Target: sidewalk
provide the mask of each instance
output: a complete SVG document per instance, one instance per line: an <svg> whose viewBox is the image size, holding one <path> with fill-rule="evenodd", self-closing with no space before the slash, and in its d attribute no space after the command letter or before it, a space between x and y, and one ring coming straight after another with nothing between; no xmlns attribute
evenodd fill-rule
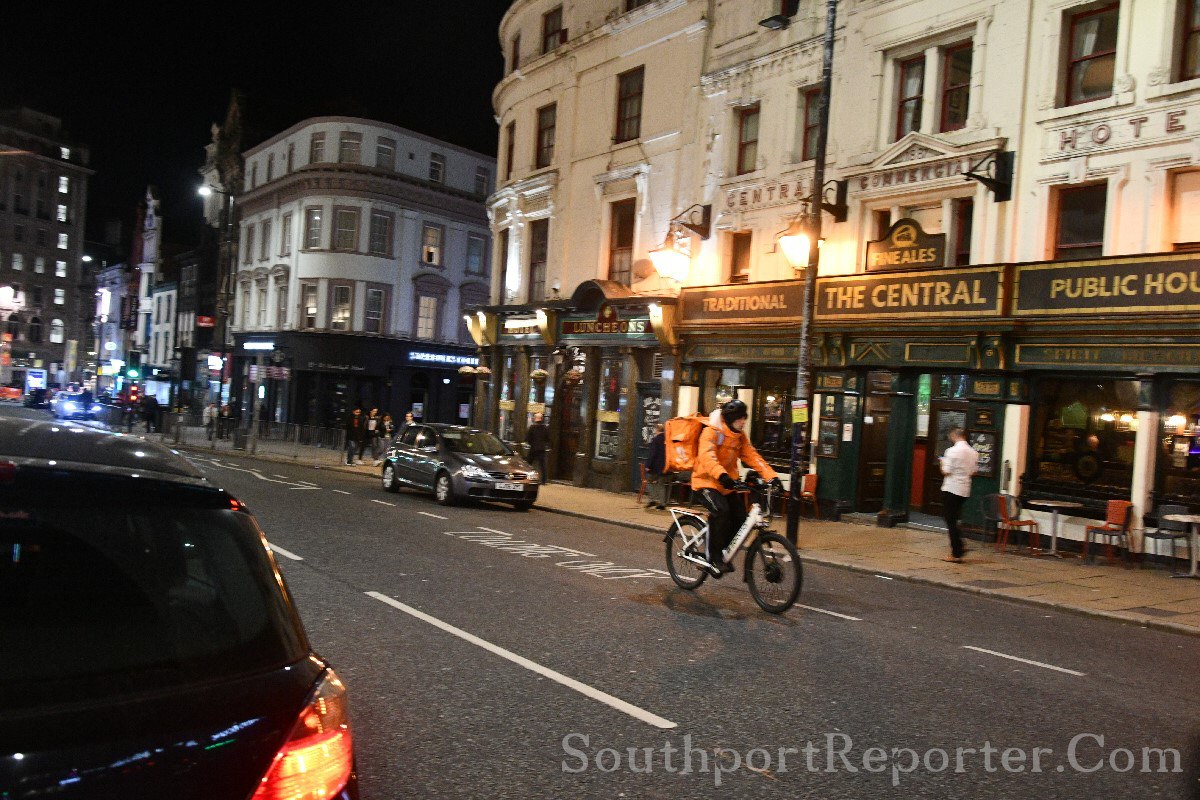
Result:
<svg viewBox="0 0 1200 800"><path fill-rule="evenodd" d="M968 540L968 554L963 565L940 561L948 552L947 534L901 526L887 530L863 523L802 520L799 535L800 554L809 561L910 581L1029 603L1181 633L1200 635L1200 579L1171 579L1169 570L1159 567L1108 565L1101 557L1090 565L1077 558L1031 557L1010 544L1007 554L997 553L991 544ZM616 494L557 482L542 487L536 507L542 510L634 528L661 535L670 525L669 512L642 508L633 493ZM359 466L345 466L331 451L300 446L297 456L259 452L255 457L274 462L309 464L377 479L380 470L369 463ZM213 452L208 445L193 438L191 446L183 443L174 446L201 454ZM216 451L231 452L232 442L221 441ZM782 532L785 523L778 519L776 529ZM249 457L250 453L238 450L233 454ZM1176 569L1187 567L1179 560Z"/></svg>

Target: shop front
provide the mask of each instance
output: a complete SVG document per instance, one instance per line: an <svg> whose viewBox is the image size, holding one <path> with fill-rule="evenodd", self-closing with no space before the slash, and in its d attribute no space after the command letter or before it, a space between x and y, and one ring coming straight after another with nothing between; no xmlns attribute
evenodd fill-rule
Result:
<svg viewBox="0 0 1200 800"><path fill-rule="evenodd" d="M468 424L475 387L475 377L459 373L463 367L475 368L479 358L468 348L422 342L324 333L284 332L265 337L260 334L237 335L232 402L246 420L253 414L249 386L259 384L258 402L271 420L336 428L353 408L377 408L400 422L410 410L419 421ZM267 349L245 350L247 341Z"/></svg>

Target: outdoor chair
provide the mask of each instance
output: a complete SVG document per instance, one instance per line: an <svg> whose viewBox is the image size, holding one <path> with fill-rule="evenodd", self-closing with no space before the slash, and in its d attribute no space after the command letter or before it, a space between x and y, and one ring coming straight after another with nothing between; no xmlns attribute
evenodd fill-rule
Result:
<svg viewBox="0 0 1200 800"><path fill-rule="evenodd" d="M1005 552L1009 534L1013 530L1029 530L1029 545L1031 552L1040 546L1040 530L1039 523L1032 519L1020 519L1020 505L1018 499L1010 495L992 495L993 499L994 515L998 521L995 547L998 552Z"/></svg>
<svg viewBox="0 0 1200 800"><path fill-rule="evenodd" d="M1187 507L1182 505L1163 505L1158 508L1156 515L1158 528L1143 530L1143 554L1147 554L1147 545L1145 540L1156 540L1154 555L1157 555L1157 541L1166 540L1170 542L1170 549L1169 556L1172 560L1175 556L1175 540L1182 539L1186 542L1188 550L1188 561L1190 562L1192 554L1192 542L1188 523L1162 519L1164 516L1191 513Z"/></svg>
<svg viewBox="0 0 1200 800"><path fill-rule="evenodd" d="M1124 544L1125 564L1128 568L1131 555L1129 534L1132 516L1133 503L1125 500L1108 500L1106 508L1106 518L1103 524L1087 526L1085 530L1084 553L1085 559L1090 559L1090 545L1094 537L1098 545L1103 540L1108 562L1112 564L1116 561L1113 549L1114 541L1118 547Z"/></svg>

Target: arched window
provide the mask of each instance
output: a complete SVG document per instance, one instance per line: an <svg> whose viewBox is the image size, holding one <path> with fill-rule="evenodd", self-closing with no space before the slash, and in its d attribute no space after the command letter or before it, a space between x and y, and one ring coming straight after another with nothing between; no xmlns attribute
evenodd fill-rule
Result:
<svg viewBox="0 0 1200 800"><path fill-rule="evenodd" d="M64 340L64 324L62 320L57 318L52 320L50 327L49 340L52 343L62 343Z"/></svg>
<svg viewBox="0 0 1200 800"><path fill-rule="evenodd" d="M42 324L39 317L32 317L29 323L28 340L32 343L42 343Z"/></svg>
<svg viewBox="0 0 1200 800"><path fill-rule="evenodd" d="M10 335L13 341L20 341L20 322L17 314L13 313L8 317L5 332Z"/></svg>

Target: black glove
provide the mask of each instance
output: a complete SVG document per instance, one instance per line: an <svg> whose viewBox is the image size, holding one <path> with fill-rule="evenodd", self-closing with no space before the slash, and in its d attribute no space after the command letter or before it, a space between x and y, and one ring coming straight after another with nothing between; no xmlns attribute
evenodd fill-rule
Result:
<svg viewBox="0 0 1200 800"><path fill-rule="evenodd" d="M774 477L776 478L771 479L768 484L771 489L775 491L782 491L784 487L782 482L779 477Z"/></svg>
<svg viewBox="0 0 1200 800"><path fill-rule="evenodd" d="M732 477L725 473L724 473L719 476L719 482L724 489L731 490L735 488L736 484Z"/></svg>

